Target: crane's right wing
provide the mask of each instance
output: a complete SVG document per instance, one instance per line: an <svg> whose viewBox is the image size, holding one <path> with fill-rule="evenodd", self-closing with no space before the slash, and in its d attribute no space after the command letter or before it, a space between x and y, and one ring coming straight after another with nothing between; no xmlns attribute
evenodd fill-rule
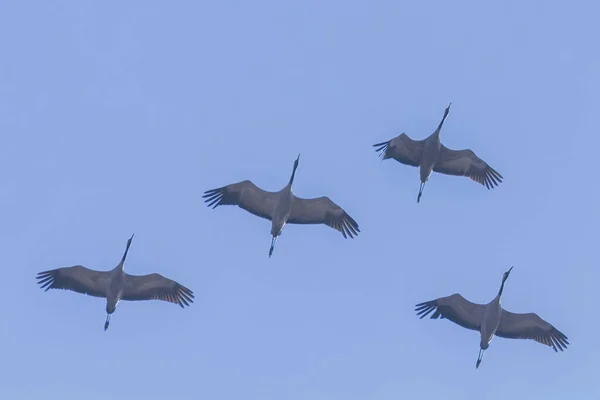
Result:
<svg viewBox="0 0 600 400"><path fill-rule="evenodd" d="M471 149L459 150L451 150L442 144L438 160L433 170L439 173L458 176L465 176L485 186L489 190L502 183L503 176L481 159Z"/></svg>
<svg viewBox="0 0 600 400"><path fill-rule="evenodd" d="M133 301L140 300L160 300L180 305L183 308L193 302L194 296L192 291L186 287L157 273L145 275L134 275L126 274L122 296L123 300Z"/></svg>
<svg viewBox="0 0 600 400"><path fill-rule="evenodd" d="M108 285L109 271L97 271L89 269L78 264L77 266L67 267L41 272L37 274L36 278L42 289L46 291L50 289L60 289L69 290L97 297L106 297Z"/></svg>
<svg viewBox="0 0 600 400"><path fill-rule="evenodd" d="M293 201L291 211L287 222L291 224L324 224L341 232L344 238L357 236L360 230L356 221L343 209L329 198L324 196L318 198L308 199L293 196Z"/></svg>
<svg viewBox="0 0 600 400"><path fill-rule="evenodd" d="M208 206L214 208L223 205L235 205L257 216L270 220L272 219L272 215L277 201L277 193L263 190L258 187L249 180L246 180L219 188L206 191L203 197Z"/></svg>
<svg viewBox="0 0 600 400"><path fill-rule="evenodd" d="M484 305L473 303L467 300L457 293L450 296L439 298L431 301L420 303L415 306L415 310L421 319L434 311L430 319L445 318L465 328L478 331L483 320L484 309Z"/></svg>
<svg viewBox="0 0 600 400"><path fill-rule="evenodd" d="M565 349L569 343L566 336L552 325L534 313L525 313L521 314L509 312L502 309L501 319L495 335L500 337L516 339L532 339L540 343L551 347L556 351Z"/></svg>
<svg viewBox="0 0 600 400"><path fill-rule="evenodd" d="M372 147L377 147L376 151L379 153L383 160L390 158L392 158L403 164L418 167L424 147L425 140L421 140L417 141L413 140L406 135L406 133L402 133L402 134L386 142L375 144Z"/></svg>

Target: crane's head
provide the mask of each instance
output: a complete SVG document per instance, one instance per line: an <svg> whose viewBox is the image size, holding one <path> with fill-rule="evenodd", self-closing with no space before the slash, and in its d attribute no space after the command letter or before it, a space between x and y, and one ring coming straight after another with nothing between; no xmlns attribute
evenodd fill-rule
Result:
<svg viewBox="0 0 600 400"><path fill-rule="evenodd" d="M296 160L295 159L294 166L294 171L297 168L299 163L300 153L299 153Z"/></svg>
<svg viewBox="0 0 600 400"><path fill-rule="evenodd" d="M511 266L509 270L506 271L503 275L503 277L502 282L504 283L508 278L512 269L513 269L513 266Z"/></svg>

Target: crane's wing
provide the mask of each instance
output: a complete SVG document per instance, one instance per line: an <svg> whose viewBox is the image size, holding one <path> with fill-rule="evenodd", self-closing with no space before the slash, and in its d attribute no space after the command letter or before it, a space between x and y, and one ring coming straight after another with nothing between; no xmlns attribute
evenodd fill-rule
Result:
<svg viewBox="0 0 600 400"><path fill-rule="evenodd" d="M357 236L360 231L357 222L340 207L326 196L312 199L305 199L294 196L291 211L287 223L298 224L325 224L341 232L344 238Z"/></svg>
<svg viewBox="0 0 600 400"><path fill-rule="evenodd" d="M373 145L379 153L383 160L390 158L392 158L403 164L417 167L419 164L423 150L425 140L421 140L417 141L413 140L406 135L406 133L402 133L402 134L389 141L376 144Z"/></svg>
<svg viewBox="0 0 600 400"><path fill-rule="evenodd" d="M219 188L206 191L203 197L208 206L214 208L223 205L235 205L257 216L270 220L276 204L277 198L277 193L263 190L258 187L249 180L246 180Z"/></svg>
<svg viewBox="0 0 600 400"><path fill-rule="evenodd" d="M565 349L569 343L566 336L552 325L544 320L534 313L526 313L520 314L509 312L503 309L499 325L495 335L503 338L522 339L532 339L538 342L551 347L556 351Z"/></svg>
<svg viewBox="0 0 600 400"><path fill-rule="evenodd" d="M464 150L453 150L449 149L442 144L438 160L433 170L439 173L460 176L466 176L490 189L502 182L503 177L475 154L472 150L468 149Z"/></svg>
<svg viewBox="0 0 600 400"><path fill-rule="evenodd" d="M130 301L141 300L160 300L169 302L180 305L181 307L188 306L193 302L194 295L192 291L176 282L157 273L140 276L125 274L125 279L123 291L121 299Z"/></svg>
<svg viewBox="0 0 600 400"><path fill-rule="evenodd" d="M434 311L430 319L445 318L465 328L473 330L479 330L483 317L485 305L473 303L465 299L464 297L457 293L446 297L442 297L431 301L420 303L415 306L415 310L421 319Z"/></svg>
<svg viewBox="0 0 600 400"><path fill-rule="evenodd" d="M50 289L61 289L68 290L97 297L106 297L108 285L109 271L97 271L89 269L80 265L76 266L59 268L38 273L36 278L42 289L46 291Z"/></svg>

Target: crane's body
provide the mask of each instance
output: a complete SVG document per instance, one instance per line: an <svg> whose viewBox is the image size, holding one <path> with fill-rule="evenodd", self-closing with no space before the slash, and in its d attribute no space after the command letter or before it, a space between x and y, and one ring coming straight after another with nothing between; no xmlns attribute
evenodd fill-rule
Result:
<svg viewBox="0 0 600 400"><path fill-rule="evenodd" d="M488 348L491 341L495 336L517 339L531 339L551 347L556 351L565 349L569 343L567 337L553 326L534 313L516 314L503 309L501 305L501 298L505 282L508 278L513 267L504 273L500 289L496 297L490 302L486 304L478 304L470 302L458 293L438 299L417 304L415 310L421 319L433 312L431 319L445 318L467 329L479 331L481 337L479 354L476 364L477 369L480 364L484 353Z"/></svg>
<svg viewBox="0 0 600 400"><path fill-rule="evenodd" d="M325 224L341 232L345 239L348 235L351 239L360 232L357 222L341 208L327 197L323 196L318 198L306 199L295 196L292 191L292 187L300 156L298 155L288 184L282 189L276 192L265 191L248 180L232 184L215 189L207 190L203 196L209 207L215 208L221 205L235 205L257 216L271 221L271 246L269 250L269 257L271 257L277 240L286 225L290 223L295 224Z"/></svg>
<svg viewBox="0 0 600 400"><path fill-rule="evenodd" d="M300 154L294 163L293 171L288 184L276 194L276 202L271 223L271 233L272 237L271 246L269 252L269 257L271 257L278 237L282 232L288 220L291 213L294 197L292 193L292 186L299 160Z"/></svg>
<svg viewBox="0 0 600 400"><path fill-rule="evenodd" d="M497 331L500 323L502 314L501 299L504 283L508 277L512 268L512 266L504 275L499 292L493 300L487 304L485 306L483 310L483 318L479 328L481 337L480 344L480 352L476 365L477 369L481 361L484 353Z"/></svg>
<svg viewBox="0 0 600 400"><path fill-rule="evenodd" d="M119 302L122 295L125 280L125 276L124 269L118 266L110 271L109 278L109 283L107 287L107 291L106 295L107 303L106 309L108 314L112 314L115 310L117 305Z"/></svg>
<svg viewBox="0 0 600 400"><path fill-rule="evenodd" d="M500 321L502 309L500 303L500 295L497 295L491 302L486 305L483 316L483 321L480 328L481 341L480 342L480 348L484 350L488 348L490 343L494 336L498 328Z"/></svg>
<svg viewBox="0 0 600 400"><path fill-rule="evenodd" d="M128 275L124 270L125 260L134 235L128 239L126 248L120 263L110 271L95 271L79 265L41 272L37 276L38 282L46 291L52 288L72 290L76 292L106 299L106 309L107 315L104 330L108 329L111 316L115 311L120 300L147 300L156 299L171 302L183 306L193 302L193 292L185 287L156 273L147 275Z"/></svg>
<svg viewBox="0 0 600 400"><path fill-rule="evenodd" d="M419 164L421 185L424 185L428 180L438 160L440 152L441 146L441 141L439 135L441 127L442 122L439 128L425 140L423 148L423 152L421 160ZM422 194L422 188L420 192Z"/></svg>
<svg viewBox="0 0 600 400"><path fill-rule="evenodd" d="M108 329L111 314L115 311L118 304L122 296L126 278L124 270L124 265L126 257L134 235L133 234L129 240L128 240L126 248L120 263L108 273L108 283L106 286L106 306L107 318L105 324L105 330Z"/></svg>
<svg viewBox="0 0 600 400"><path fill-rule="evenodd" d="M445 110L444 115L436 130L424 140L413 140L404 133L386 142L378 143L373 145L380 154L383 160L392 158L403 164L418 167L420 171L420 185L417 201L419 203L423 192L424 186L433 171L449 175L466 176L490 189L502 182L503 177L486 163L478 157L470 149L462 150L450 150L442 144L440 138L441 129L449 113L451 102Z"/></svg>
<svg viewBox="0 0 600 400"><path fill-rule="evenodd" d="M292 207L293 197L291 190L291 186L288 185L278 193L278 201L273 212L273 218L271 222L272 227L271 230L271 234L275 237L279 236L282 232L286 224L291 212Z"/></svg>

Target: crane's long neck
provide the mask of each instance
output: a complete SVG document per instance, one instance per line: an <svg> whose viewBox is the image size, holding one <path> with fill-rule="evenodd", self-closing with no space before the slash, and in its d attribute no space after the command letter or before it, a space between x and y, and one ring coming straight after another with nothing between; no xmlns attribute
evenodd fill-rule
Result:
<svg viewBox="0 0 600 400"><path fill-rule="evenodd" d="M447 118L449 111L450 110L446 109L444 115L437 128L435 132L435 134L439 137L441 129L446 118Z"/></svg>
<svg viewBox="0 0 600 400"><path fill-rule="evenodd" d="M497 296L499 300L500 296L501 297L503 290L505 282L505 280L503 279Z"/></svg>
<svg viewBox="0 0 600 400"><path fill-rule="evenodd" d="M288 184L289 188L291 189L295 175L296 170L298 166L299 159L299 155L298 158L295 160L292 173Z"/></svg>
<svg viewBox="0 0 600 400"><path fill-rule="evenodd" d="M501 285L497 296L498 300L499 301L503 291L505 282L508 278L513 268L512 266L508 271L505 272L503 276Z"/></svg>
<svg viewBox="0 0 600 400"><path fill-rule="evenodd" d="M118 267L122 272L124 269L124 265L128 252L129 248L131 244L131 239L129 239L124 253L120 262L118 266Z"/></svg>

